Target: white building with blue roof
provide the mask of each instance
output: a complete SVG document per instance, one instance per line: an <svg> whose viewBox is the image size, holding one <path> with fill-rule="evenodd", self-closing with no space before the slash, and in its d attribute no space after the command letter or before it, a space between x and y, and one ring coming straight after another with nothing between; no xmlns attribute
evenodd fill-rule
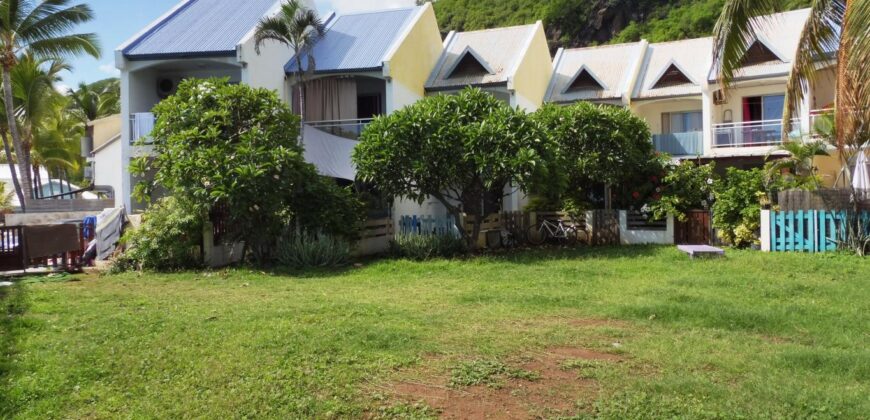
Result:
<svg viewBox="0 0 870 420"><path fill-rule="evenodd" d="M122 165L114 165L120 173L111 175L120 179L121 191L117 191L118 203L132 212L142 209L143 205L131 199L132 186L137 182L129 173L130 158L151 152L148 146L133 146L138 140L147 137L154 125L153 107L163 99L173 94L181 80L189 78L226 77L231 81L274 90L283 96L285 92L283 66L294 53L285 46L272 41L261 46L261 53L257 54L254 47L254 31L261 18L278 13L281 0L184 0L115 50L116 67L121 71L121 101L122 123L120 156L105 156L101 159L117 159ZM303 0L310 7L314 7L311 1Z"/></svg>

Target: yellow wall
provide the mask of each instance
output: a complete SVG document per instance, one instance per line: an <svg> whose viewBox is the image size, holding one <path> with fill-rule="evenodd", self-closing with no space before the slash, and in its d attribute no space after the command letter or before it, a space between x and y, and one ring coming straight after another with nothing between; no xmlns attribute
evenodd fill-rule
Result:
<svg viewBox="0 0 870 420"><path fill-rule="evenodd" d="M671 112L679 112L702 111L703 104L700 97L697 99L673 99L657 101L638 101L632 102L631 107L632 111L637 115L647 121L652 134L662 134L661 114Z"/></svg>
<svg viewBox="0 0 870 420"><path fill-rule="evenodd" d="M519 105L528 110L533 111L542 105L553 71L553 64L543 26L539 21L530 44L512 79L512 88L517 96L522 98L517 101Z"/></svg>
<svg viewBox="0 0 870 420"><path fill-rule="evenodd" d="M833 108L836 94L836 77L835 68L830 68L816 72L816 79L813 84L813 92L812 109L815 110L829 108Z"/></svg>
<svg viewBox="0 0 870 420"><path fill-rule="evenodd" d="M836 151L831 151L831 156L824 156L816 157L813 163L816 168L818 168L818 174L820 177L823 186L829 188L834 187L834 184L839 176L843 164ZM840 180L839 187L844 187L843 180Z"/></svg>
<svg viewBox="0 0 870 420"><path fill-rule="evenodd" d="M90 123L94 128L94 149L98 148L121 133L121 115L113 115Z"/></svg>
<svg viewBox="0 0 870 420"><path fill-rule="evenodd" d="M398 92L394 92L395 109L409 104L425 95L425 83L436 64L442 51L443 45L435 14L431 3L427 3L422 14L394 52L387 60L386 65L390 72L384 76L390 77Z"/></svg>

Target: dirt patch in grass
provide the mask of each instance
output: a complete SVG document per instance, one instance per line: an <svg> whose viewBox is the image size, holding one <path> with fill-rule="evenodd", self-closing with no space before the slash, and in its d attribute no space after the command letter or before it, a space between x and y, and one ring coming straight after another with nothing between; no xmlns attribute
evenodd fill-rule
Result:
<svg viewBox="0 0 870 420"><path fill-rule="evenodd" d="M401 382L391 386L391 393L401 401L414 402L423 402L445 419L514 419L545 418L575 415L590 406L598 396L599 388L597 382L572 366L580 360L598 364L620 363L624 360L621 356L575 347L559 347L527 355L505 364L509 369L491 369L495 372L508 372L483 384L468 386L455 386L456 378L434 377L416 382ZM453 372L465 372L469 363ZM530 375L516 375L509 372L528 372ZM469 362L472 366L481 362Z"/></svg>

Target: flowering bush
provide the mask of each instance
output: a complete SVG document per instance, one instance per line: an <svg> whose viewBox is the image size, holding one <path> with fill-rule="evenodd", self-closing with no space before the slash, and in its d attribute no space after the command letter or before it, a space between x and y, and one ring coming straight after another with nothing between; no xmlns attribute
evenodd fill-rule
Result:
<svg viewBox="0 0 870 420"><path fill-rule="evenodd" d="M764 182L764 175L762 169L742 170L734 168L728 168L726 175L719 183L716 190L716 201L713 207L713 226L717 229L721 239L737 247L747 247L758 241L757 234L760 228L760 221L761 199L766 196L766 190Z"/></svg>
<svg viewBox="0 0 870 420"><path fill-rule="evenodd" d="M641 210L652 214L653 219L661 219L670 214L679 220L686 221L686 211L697 209L709 209L715 199L714 192L715 183L714 174L714 164L698 165L691 161L685 161L678 165L672 166L662 180L661 186L657 188L656 192L652 197L652 201Z"/></svg>

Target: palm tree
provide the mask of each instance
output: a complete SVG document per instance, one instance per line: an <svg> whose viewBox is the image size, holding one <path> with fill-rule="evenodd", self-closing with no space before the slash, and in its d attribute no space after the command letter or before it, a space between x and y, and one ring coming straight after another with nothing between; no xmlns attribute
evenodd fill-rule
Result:
<svg viewBox="0 0 870 420"><path fill-rule="evenodd" d="M0 0L0 64L2 70L3 93L8 129L18 156L18 164L22 191L25 201L21 202L22 210L26 210L26 200L33 197L31 178L29 171L30 163L26 152L30 147L21 135L14 110L13 89L11 75L18 62L19 55L25 52L37 57L50 57L54 58L87 54L99 59L100 51L96 35L91 33L79 34L71 33L77 25L93 20L93 10L86 4L70 5L70 0Z"/></svg>
<svg viewBox="0 0 870 420"><path fill-rule="evenodd" d="M770 162L767 168L770 175L775 175L787 170L792 174L799 185L803 187L819 188L819 181L815 173L814 159L818 156L829 156L826 143L823 141L807 141L794 140L785 142L769 153L767 159L773 154L777 152L785 152L789 155Z"/></svg>
<svg viewBox="0 0 870 420"><path fill-rule="evenodd" d="M93 127L87 125L91 122L101 118L116 114L120 112L119 81L113 79L100 89L95 89L94 85L90 85L85 83L80 83L77 90L68 90L68 96L71 100L70 105L71 112L84 124L87 137L93 137Z"/></svg>
<svg viewBox="0 0 870 420"><path fill-rule="evenodd" d="M307 58L309 71L314 71L314 58L311 51L314 44L325 34L325 25L315 11L307 8L297 0L289 0L282 4L279 13L272 17L263 18L258 24L255 34L255 50L259 55L261 45L269 40L275 41L291 48L295 53L294 59L297 69L296 76L299 87L299 105L301 113L304 119L305 104L303 58Z"/></svg>
<svg viewBox="0 0 870 420"><path fill-rule="evenodd" d="M0 213L4 213L9 212L12 208L12 198L13 192L9 191L8 193L6 190L6 184L0 181Z"/></svg>
<svg viewBox="0 0 870 420"><path fill-rule="evenodd" d="M36 58L30 55L24 55L18 58L16 67L12 70L11 78L13 89L13 103L17 118L21 136L26 147L19 153L19 158L28 161L34 173L38 177L41 162L32 158L33 152L41 147L37 142L39 132L46 120L54 116L57 110L61 110L65 107L67 100L60 95L54 88L54 84L59 80L59 74L63 71L71 69L63 60L50 60ZM32 183L35 189L42 183L38 180Z"/></svg>
<svg viewBox="0 0 870 420"><path fill-rule="evenodd" d="M812 0L810 16L802 31L796 56L787 87L787 98L783 118L784 136L791 131L792 121L806 94L806 88L816 79L816 67L820 61L837 58L836 133L836 144L841 153L853 153L870 139L870 56L870 37L866 34L870 25L870 0ZM759 17L775 12L778 0L726 0L722 13L714 31L714 62L718 64L720 84L727 89L742 65L744 56L756 37L756 31L763 22Z"/></svg>

